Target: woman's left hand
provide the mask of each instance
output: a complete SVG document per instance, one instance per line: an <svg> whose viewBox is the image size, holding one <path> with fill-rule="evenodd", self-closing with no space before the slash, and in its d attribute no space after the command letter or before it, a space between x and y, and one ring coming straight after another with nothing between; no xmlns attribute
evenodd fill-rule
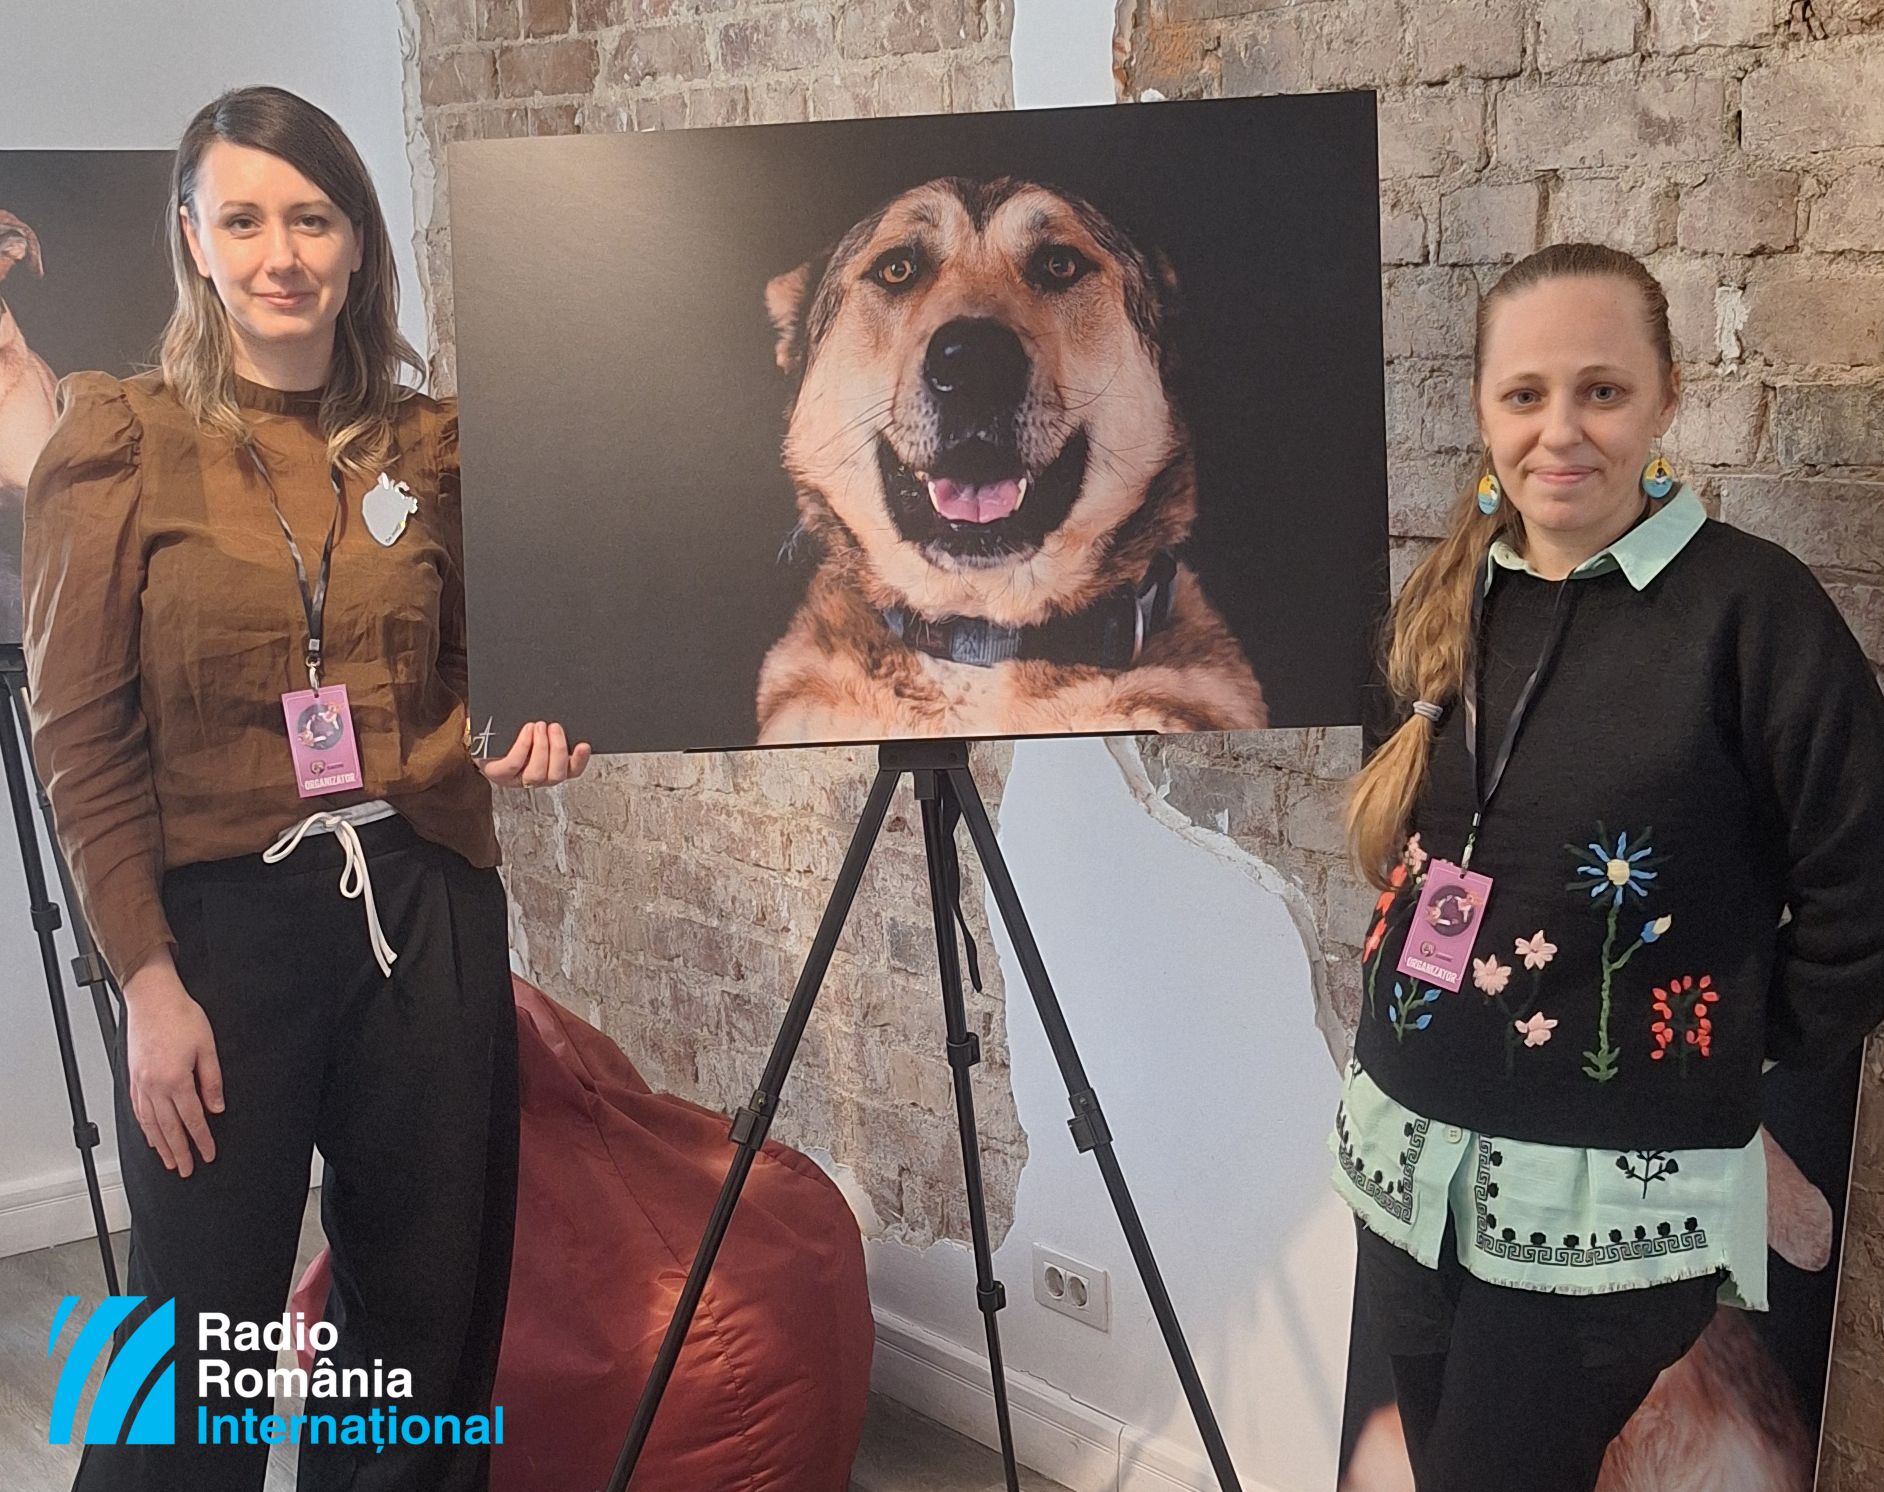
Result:
<svg viewBox="0 0 1884 1492"><path fill-rule="evenodd" d="M497 785L532 787L552 786L580 776L590 759L591 747L585 742L570 748L563 726L559 723L527 722L520 730L515 743L502 759L478 763L488 780Z"/></svg>

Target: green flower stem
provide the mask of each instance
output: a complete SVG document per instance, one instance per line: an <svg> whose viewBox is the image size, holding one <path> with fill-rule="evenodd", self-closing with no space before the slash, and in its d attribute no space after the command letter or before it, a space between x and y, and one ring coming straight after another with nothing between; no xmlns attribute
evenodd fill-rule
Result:
<svg viewBox="0 0 1884 1492"><path fill-rule="evenodd" d="M1419 981L1413 981L1406 995L1400 999L1397 1008L1392 1014L1392 1021L1398 1040L1403 1044L1407 1033L1415 1028L1415 1017L1430 1013L1429 1004L1423 1000Z"/></svg>
<svg viewBox="0 0 1884 1492"><path fill-rule="evenodd" d="M1508 1080L1514 1075L1515 1065L1515 1048L1518 1037L1515 1025L1515 1018L1503 995L1499 994L1495 999L1496 1003L1504 1018L1505 1075Z"/></svg>
<svg viewBox="0 0 1884 1492"><path fill-rule="evenodd" d="M1642 945L1639 939L1618 959L1612 958L1620 910L1620 901L1613 904L1607 920L1607 930L1602 955L1601 996L1597 1050L1585 1052L1586 1061L1585 1074L1598 1082L1607 1082L1617 1075L1616 1063L1620 1053L1611 1044L1609 1038L1613 977Z"/></svg>

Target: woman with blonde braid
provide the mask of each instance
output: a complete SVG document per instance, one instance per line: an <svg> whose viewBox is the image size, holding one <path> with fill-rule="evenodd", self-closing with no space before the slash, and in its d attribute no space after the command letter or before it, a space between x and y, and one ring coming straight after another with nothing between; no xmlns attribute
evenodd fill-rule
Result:
<svg viewBox="0 0 1884 1492"><path fill-rule="evenodd" d="M1665 1369L1691 1347L1721 1302L1765 1308L1765 1171L1759 1132L1762 1061L1822 1065L1846 1056L1884 1014L1884 696L1852 635L1809 569L1781 548L1714 520L1656 453L1680 397L1663 289L1635 258L1596 244L1557 244L1513 265L1482 300L1472 387L1486 459L1477 492L1464 493L1445 537L1409 577L1391 618L1383 672L1400 715L1352 784L1347 827L1358 866L1383 893L1364 946L1362 1015L1332 1142L1337 1188L1358 1215L1361 1290L1388 1355L1419 1489L1590 1492L1609 1444Z"/></svg>

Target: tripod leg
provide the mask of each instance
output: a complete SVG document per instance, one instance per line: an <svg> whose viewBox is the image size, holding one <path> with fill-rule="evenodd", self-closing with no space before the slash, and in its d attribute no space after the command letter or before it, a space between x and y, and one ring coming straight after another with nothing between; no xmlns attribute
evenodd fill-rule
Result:
<svg viewBox="0 0 1884 1492"><path fill-rule="evenodd" d="M3 685L8 696L7 707L0 711L0 747L35 931L37 936L73 1122L74 1141L79 1150L109 1294L119 1294L118 1268L111 1247L94 1154L100 1141L99 1130L89 1118L71 1030L54 933L60 925L60 909L49 897L26 784L28 772L21 749L16 709L17 685L14 675L6 673Z"/></svg>
<svg viewBox="0 0 1884 1492"><path fill-rule="evenodd" d="M966 766L946 770L1015 950L1066 1087L1074 1114L1068 1124L1079 1150L1093 1152L1222 1492L1240 1492L1240 1482L1113 1148L1112 1137L1080 1059L973 778Z"/></svg>
<svg viewBox="0 0 1884 1492"><path fill-rule="evenodd" d="M868 796L760 1082L747 1105L734 1116L730 1138L737 1148L608 1485L608 1492L624 1492L635 1469L748 1174L774 1118L778 1100L901 773L880 769Z"/></svg>
<svg viewBox="0 0 1884 1492"><path fill-rule="evenodd" d="M58 841L49 796L33 774L37 807L46 833L77 953L72 965L75 981L90 991L97 1023L115 1080L117 1076L118 1020L112 999L120 998L114 980L97 949L80 906L67 864ZM31 761L32 739L23 683L10 690L14 717L23 744L23 760Z"/></svg>
<svg viewBox="0 0 1884 1492"><path fill-rule="evenodd" d="M1006 1304L1005 1289L994 1276L970 1072L980 1059L979 1039L967 1029L954 913L959 898L960 867L954 836L958 813L947 778L937 771L919 771L915 774L916 794L920 800L946 1023L948 1060L951 1066L977 1277L977 1300L984 1318L1001 1451L1008 1492L1018 1492L1018 1476L997 1314Z"/></svg>

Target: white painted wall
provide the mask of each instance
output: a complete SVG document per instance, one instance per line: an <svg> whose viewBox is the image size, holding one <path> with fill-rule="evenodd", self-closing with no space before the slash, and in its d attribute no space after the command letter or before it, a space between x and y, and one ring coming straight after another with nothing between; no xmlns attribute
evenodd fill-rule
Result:
<svg viewBox="0 0 1884 1492"><path fill-rule="evenodd" d="M1115 1133L1118 1156L1246 1490L1325 1492L1335 1484L1351 1303L1352 1217L1329 1189L1326 1138L1338 1096L1338 1072L1315 1022L1307 955L1281 879L1220 836L1194 829L1145 796L1133 749L1087 740L1020 742L1000 806L1000 841L1089 1075ZM1095 1162L1070 1142L1066 1093L1007 939L998 933L1016 1104L1030 1144L1012 1228L994 1258L1010 1302L1000 1318L1022 1458L1082 1492L1216 1487ZM995 1423L983 1383L985 1344L969 1250L948 1242L918 1252L879 1237L868 1245L872 1294L880 1322L877 1385L991 1444ZM1111 102L1113 97L1110 0L1017 0L1013 49L1016 104L1023 108ZM1113 1322L1105 1334L1047 1311L1032 1299L1032 1250L1037 1243L1110 1271Z"/></svg>
<svg viewBox="0 0 1884 1492"><path fill-rule="evenodd" d="M1334 1485L1346 1356L1353 1242L1351 1217L1329 1188L1328 1134L1339 1076L1315 1021L1306 954L1275 872L1131 790L1132 748L1077 740L1020 742L1000 806L1000 841L1081 1056L1116 1137L1116 1150L1246 1489L1323 1492ZM1000 1320L1008 1368L1023 1377L1022 1400L1061 1395L1095 1414L1072 1414L1071 1427L1091 1441L1114 1433L1128 1443L1109 1468L1102 1453L1059 1445L1068 1415L1024 1425L1023 1456L1077 1489L1114 1487L1111 1476L1139 1465L1145 1487L1212 1487L1184 1397L1094 1161L1070 1142L1066 1090L1006 938L996 934L1007 1002L1014 1096L1030 1145L1011 1229L994 1260L1010 1301ZM873 1300L886 1329L879 1349L878 1384L986 1439L994 1422L980 1395L954 1395L920 1359L940 1355L973 1381L984 1349L970 1251L953 1243L918 1251L878 1238L868 1249ZM1047 1311L1032 1299L1032 1249L1039 1243L1110 1272L1113 1325L1105 1334Z"/></svg>
<svg viewBox="0 0 1884 1492"><path fill-rule="evenodd" d="M189 4L123 0L0 0L0 149L145 149L173 147L189 117L220 90L252 83L273 83L303 94L335 116L351 135L376 179L399 260L403 328L422 352L428 344L413 243L413 189L407 162L400 11L394 0L332 0L319 6L282 0L190 0ZM84 1236L91 1230L34 934L30 925L14 831L0 824L0 1099L0 1255ZM101 1169L115 1183L108 1073L88 1000L71 1006L90 1106L107 1138ZM110 1191L114 1226L125 1222L121 1191Z"/></svg>

